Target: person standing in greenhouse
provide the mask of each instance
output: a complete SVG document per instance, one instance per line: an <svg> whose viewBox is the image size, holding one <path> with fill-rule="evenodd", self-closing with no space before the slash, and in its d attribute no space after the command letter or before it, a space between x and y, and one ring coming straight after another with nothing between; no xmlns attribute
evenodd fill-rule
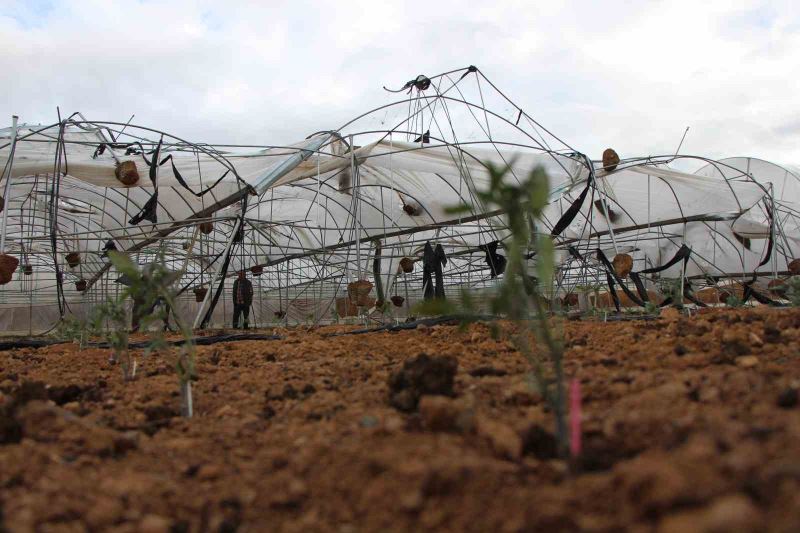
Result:
<svg viewBox="0 0 800 533"><path fill-rule="evenodd" d="M245 276L245 271L240 271L237 278L233 284L233 329L239 329L239 317L243 314L243 329L249 329L249 312L253 297L253 289L252 284Z"/></svg>

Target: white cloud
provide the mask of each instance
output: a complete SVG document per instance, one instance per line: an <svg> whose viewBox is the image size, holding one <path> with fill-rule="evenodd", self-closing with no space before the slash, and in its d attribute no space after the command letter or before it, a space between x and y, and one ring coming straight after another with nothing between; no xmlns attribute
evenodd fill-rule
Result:
<svg viewBox="0 0 800 533"><path fill-rule="evenodd" d="M338 127L349 118L394 99L381 86L399 86L412 77L475 64L525 110L577 148L596 158L606 146L614 146L623 157L673 152L686 126L692 127L682 151L714 157L752 155L782 162L800 162L800 109L796 98L800 73L800 14L794 2L733 1L597 2L393 2L189 2L118 2L93 0L70 2L0 2L0 70L4 96L0 103L0 124L5 124L13 112L30 122L54 122L57 104L65 114L78 109L91 118L123 121L136 112L136 123L164 129L182 137L204 142L289 143L317 130Z"/></svg>

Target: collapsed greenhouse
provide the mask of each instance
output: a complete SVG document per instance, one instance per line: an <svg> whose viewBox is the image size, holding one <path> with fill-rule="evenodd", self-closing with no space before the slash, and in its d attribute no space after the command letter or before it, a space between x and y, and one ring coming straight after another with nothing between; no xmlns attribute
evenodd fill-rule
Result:
<svg viewBox="0 0 800 533"><path fill-rule="evenodd" d="M636 158L619 145L591 155L536 120L473 66L386 87L386 103L334 128L329 123L288 145L205 144L182 139L159 128L74 114L37 126L17 119L0 132L0 326L7 335L0 344L0 531L622 531L797 531L800 527L798 458L800 454L800 261L798 257L800 170L745 156L716 160L680 152Z"/></svg>
<svg viewBox="0 0 800 533"><path fill-rule="evenodd" d="M328 323L348 317L381 321L409 317L415 303L433 295L458 300L464 287L476 295L491 293L502 273L504 243L510 234L501 212L481 204L475 193L488 187L489 166L508 167L507 180L519 180L539 166L549 175L550 200L536 232L552 235L557 253L554 285L541 288L556 309L640 307L665 304L679 296L699 306L718 304L730 295L763 303L779 303L783 278L800 270L797 252L800 208L800 170L746 157L717 160L679 154L620 158L611 148L595 159L555 135L505 95L478 68L470 67L428 77L421 75L392 90L386 103L333 130L321 123L320 130L289 146L208 145L180 139L164 131L123 121L98 121L77 112L50 125L15 124L0 131L2 218L0 322L4 331L29 334L50 330L65 316L84 316L93 305L121 293L120 275L106 257L109 250L126 251L141 265L160 260L179 275L179 313L196 328L220 326L231 322L230 280L245 270L254 284L253 325ZM691 159L701 168L691 175L670 166L678 159ZM533 252L528 257L532 271L537 259ZM454 211L453 206L467 205L470 211Z"/></svg>

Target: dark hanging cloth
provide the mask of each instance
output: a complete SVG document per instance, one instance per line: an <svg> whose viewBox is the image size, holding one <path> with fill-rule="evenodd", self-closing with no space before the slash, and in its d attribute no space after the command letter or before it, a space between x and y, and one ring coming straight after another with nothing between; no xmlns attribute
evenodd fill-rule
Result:
<svg viewBox="0 0 800 533"><path fill-rule="evenodd" d="M683 291L684 297L699 307L708 307L705 303L701 301L694 295L694 291L691 283L688 278L684 279Z"/></svg>
<svg viewBox="0 0 800 533"><path fill-rule="evenodd" d="M117 249L116 245L112 239L108 239L102 249L103 253L101 255L102 259L103 258L107 257L107 252L110 251L117 251Z"/></svg>
<svg viewBox="0 0 800 533"><path fill-rule="evenodd" d="M430 242L426 242L423 254L423 287L424 299L445 298L442 266L447 263L446 255L441 246L437 244L436 248L431 246ZM436 282L434 285L434 276Z"/></svg>
<svg viewBox="0 0 800 533"><path fill-rule="evenodd" d="M373 274L375 282L376 294L377 296L376 305L382 305L385 300L381 274L381 261L382 249L380 241L376 241L376 247L373 262Z"/></svg>
<svg viewBox="0 0 800 533"><path fill-rule="evenodd" d="M241 243L244 241L245 233L245 229L244 220L242 220L242 224L240 224L239 228L234 236L233 241L235 243Z"/></svg>
<svg viewBox="0 0 800 533"><path fill-rule="evenodd" d="M412 142L416 143L429 144L430 142L430 130L427 130L425 133L418 137Z"/></svg>
<svg viewBox="0 0 800 533"><path fill-rule="evenodd" d="M158 188L157 179L158 160L161 150L163 140L162 136L152 158L149 162L146 156L142 155L149 167L149 178L154 187L154 191L152 195L140 212L129 220L129 224L137 225L145 219L154 224L158 223L157 222Z"/></svg>
<svg viewBox="0 0 800 533"><path fill-rule="evenodd" d="M743 283L743 302L747 302L751 297L760 303L766 305L780 307L784 305L772 299L752 287L753 283L757 280L758 274L755 272L750 280ZM774 243L771 231L764 257L763 257L756 270L769 262L772 254ZM767 214L771 224L774 224L773 215L772 210L766 205Z"/></svg>
<svg viewBox="0 0 800 533"><path fill-rule="evenodd" d="M506 270L507 258L497 253L498 244L497 240L485 245L478 247L486 253L485 260L490 269L490 277L495 278Z"/></svg>
<svg viewBox="0 0 800 533"><path fill-rule="evenodd" d="M638 296L628 289L624 282L617 275L611 263L599 247L596 251L597 258L605 267L609 289L614 300L618 311L619 311L619 301L614 288L614 280L618 283L628 298L636 304L643 307L644 303Z"/></svg>
<svg viewBox="0 0 800 533"><path fill-rule="evenodd" d="M433 274L435 267L435 254L433 248L430 244L430 242L426 242L423 253L423 295L425 300L434 299Z"/></svg>
<svg viewBox="0 0 800 533"><path fill-rule="evenodd" d="M640 276L640 273L630 272L629 275L630 279L633 281L638 293L640 297L643 302L649 302L649 296L646 290L643 282Z"/></svg>
<svg viewBox="0 0 800 533"><path fill-rule="evenodd" d="M631 299L639 305L644 305L645 302L649 302L649 297L641 277L642 274L651 274L661 272L676 264L682 260L687 263L691 254L691 249L683 244L673 257L668 262L661 266L642 270L638 272L630 272L629 276L636 287L641 303L634 298ZM702 302L696 301L690 284L685 279L684 286L684 295L691 301L699 306L704 306ZM613 268L603 254L602 258L598 256L601 261L613 272ZM627 295L628 289L621 283L623 289ZM666 305L663 301L660 306Z"/></svg>
<svg viewBox="0 0 800 533"><path fill-rule="evenodd" d="M752 284L756 281L758 275L754 273L752 278L750 280L743 283L743 296L742 301L747 302L751 297L760 303L765 305L769 305L777 307L781 307L784 305L772 299L753 288Z"/></svg>
<svg viewBox="0 0 800 533"><path fill-rule="evenodd" d="M551 232L551 237L557 237L570 225L577 215L583 205L586 198L594 182L594 166L585 154L575 154L582 157L589 172L589 176L586 184L583 190L567 210L557 222Z"/></svg>
<svg viewBox="0 0 800 533"><path fill-rule="evenodd" d="M200 329L205 329L211 319L213 312L224 289L226 277L231 260L234 255L234 246L231 246L226 257L225 256L219 276L220 282L211 300L211 303L200 325ZM248 203L247 196L242 200L241 211L239 217L239 222L240 226L245 225L245 215Z"/></svg>
<svg viewBox="0 0 800 533"><path fill-rule="evenodd" d="M126 151L126 155L141 155L145 162L151 169L151 180L154 173L153 166L162 166L170 161L174 177L180 185L196 197L201 197L210 192L232 171L229 167L226 171L209 186L199 192L195 192L186 182L175 165L172 154L168 155L159 161L161 141L158 148L155 152L148 152L153 155L153 161L147 159L145 148L139 142L129 145ZM252 189L252 187L236 176L237 180L246 187Z"/></svg>
<svg viewBox="0 0 800 533"><path fill-rule="evenodd" d="M580 253L575 247L570 245L569 247L568 245L568 251L572 257L581 262L585 261L583 257Z"/></svg>
<svg viewBox="0 0 800 533"><path fill-rule="evenodd" d="M612 299L617 313L621 312L620 311L620 301L615 288L615 283L614 278L610 272L606 272L607 279L607 283L609 288L609 293Z"/></svg>
<svg viewBox="0 0 800 533"><path fill-rule="evenodd" d="M674 257L669 261L663 265L658 267L654 267L640 271L639 274L648 274L657 273L665 270L682 260L687 263L691 254L691 250L687 245L682 245L680 249L676 253Z"/></svg>
<svg viewBox="0 0 800 533"><path fill-rule="evenodd" d="M434 250L436 261L434 272L436 284L435 291L435 297L441 299L445 299L445 294L443 276L443 271L442 267L447 263L446 255L441 245L437 244Z"/></svg>
<svg viewBox="0 0 800 533"><path fill-rule="evenodd" d="M157 215L158 191L156 190L144 206L140 212L129 220L129 223L133 225L137 225L145 219L154 224L157 223Z"/></svg>
<svg viewBox="0 0 800 533"><path fill-rule="evenodd" d="M170 162L174 177L184 189L188 191L195 197L200 198L214 189L229 173L230 169L226 170L215 182L205 189L198 192L193 191L185 181L175 165L172 154L160 159L163 136L154 152L151 152L153 159L148 159L141 144L137 143L141 150L138 152L149 167L149 177L154 187L154 193L145 205L140 213L131 218L129 223L133 225L137 225L143 220L147 220L154 224L157 223L157 211L158 195L157 172L158 167ZM237 176L237 180L248 188L253 192L255 191L251 186L245 183ZM234 242L241 242L239 239Z"/></svg>
<svg viewBox="0 0 800 533"><path fill-rule="evenodd" d="M766 265L769 261L771 257L773 249L774 244L773 239L773 232L771 231L769 237L765 254L758 266L759 267ZM765 205L768 217L770 222L770 226L774 225L774 220L772 211L768 205ZM755 272L754 275L755 278Z"/></svg>

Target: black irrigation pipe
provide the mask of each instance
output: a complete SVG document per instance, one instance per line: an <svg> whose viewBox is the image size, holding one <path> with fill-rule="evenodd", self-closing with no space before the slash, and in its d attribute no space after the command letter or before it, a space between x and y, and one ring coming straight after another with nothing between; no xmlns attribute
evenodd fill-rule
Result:
<svg viewBox="0 0 800 533"><path fill-rule="evenodd" d="M189 341L198 346L210 345L222 342L228 342L248 340L282 340L284 337L277 335L252 333L253 334L230 334L199 337L195 337ZM0 342L0 351L10 350L20 348L39 348L53 345L69 343L71 341L61 340L46 340L29 339L27 340L21 340ZM129 348L145 348L150 342L147 341L129 343ZM98 348L111 348L108 343L103 342L99 343L87 343L87 346ZM180 346L188 342L184 339L166 342L171 346Z"/></svg>
<svg viewBox="0 0 800 533"><path fill-rule="evenodd" d="M60 340L28 339L26 340L22 340L6 341L0 342L0 351L4 351L19 348L35 348L44 347L56 344L61 344L69 342L69 341Z"/></svg>

